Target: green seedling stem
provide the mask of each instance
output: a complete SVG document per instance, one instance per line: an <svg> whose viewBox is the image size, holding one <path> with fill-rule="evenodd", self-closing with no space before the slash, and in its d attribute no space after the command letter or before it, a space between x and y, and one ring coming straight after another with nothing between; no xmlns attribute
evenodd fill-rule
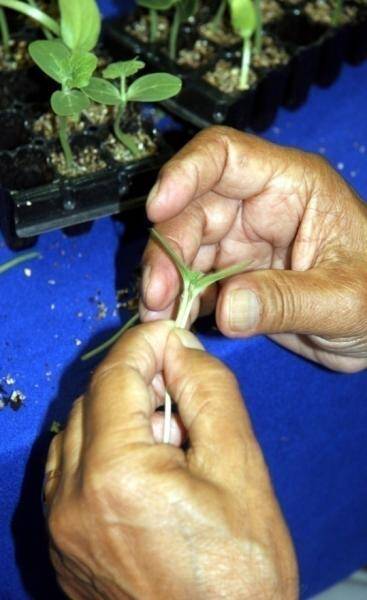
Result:
<svg viewBox="0 0 367 600"><path fill-rule="evenodd" d="M37 252L28 252L30 253L23 254L12 259L0 265L0 274L2 274L7 271L27 261L37 259L41 257L41 255Z"/></svg>
<svg viewBox="0 0 367 600"><path fill-rule="evenodd" d="M158 13L156 9L150 9L149 13L150 25L150 42L153 43L157 40L158 28Z"/></svg>
<svg viewBox="0 0 367 600"><path fill-rule="evenodd" d="M220 26L223 20L223 19L227 5L227 0L221 0L221 1L218 8L216 13L211 23L213 29L217 30Z"/></svg>
<svg viewBox="0 0 367 600"><path fill-rule="evenodd" d="M340 20L342 15L343 5L343 0L334 0L334 7L332 12L331 19L332 25L336 27L340 24Z"/></svg>
<svg viewBox="0 0 367 600"><path fill-rule="evenodd" d="M126 106L127 102L126 97L126 77L121 76L120 81L120 86L121 102L118 107L117 105L113 128L116 137L131 153L135 158L139 157L139 149L133 138L128 134L124 133L121 128L121 120L123 116Z"/></svg>
<svg viewBox="0 0 367 600"><path fill-rule="evenodd" d="M262 17L261 4L260 0L254 0L254 4L256 16L256 26L254 44L254 51L256 54L260 54L262 47L262 33L263 35L262 26Z"/></svg>
<svg viewBox="0 0 367 600"><path fill-rule="evenodd" d="M28 17L35 21L43 27L51 32L58 37L60 36L60 27L56 20L55 20L42 11L38 9L38 8L27 3L19 0L0 0L0 7L7 8L23 14Z"/></svg>
<svg viewBox="0 0 367 600"><path fill-rule="evenodd" d="M171 26L169 42L169 56L171 60L175 60L177 53L177 49L178 35L181 23L181 9L179 3L175 9L172 25Z"/></svg>
<svg viewBox="0 0 367 600"><path fill-rule="evenodd" d="M44 36L45 34L46 39L50 39L49 40L53 39L53 35L52 34L48 29L43 27L42 29ZM34 0L27 0L28 4L31 6L35 8L39 8L37 2Z"/></svg>
<svg viewBox="0 0 367 600"><path fill-rule="evenodd" d="M99 354L114 344L127 330L138 322L139 318L139 314L136 314L131 318L111 337L102 344L96 348L85 354L81 358L82 361L86 361L90 359Z"/></svg>
<svg viewBox="0 0 367 600"><path fill-rule="evenodd" d="M251 36L243 38L242 60L241 65L241 69L239 89L244 90L248 89L249 83L249 74L251 58Z"/></svg>
<svg viewBox="0 0 367 600"><path fill-rule="evenodd" d="M3 47L4 47L5 53L8 53L10 45L10 38L8 25L7 20L4 9L0 7L0 25L1 39Z"/></svg>
<svg viewBox="0 0 367 600"><path fill-rule="evenodd" d="M59 138L65 159L66 164L68 170L72 168L74 162L72 150L69 141L69 134L67 118L66 116L58 116L58 120Z"/></svg>
<svg viewBox="0 0 367 600"><path fill-rule="evenodd" d="M182 328L186 328L188 324L190 315L195 299L211 285L224 279L243 272L249 266L250 262L246 261L210 274L206 274L202 272L189 269L175 251L171 247L165 238L154 229L151 232L153 238L159 243L175 265L181 277L183 284L183 289L180 300L179 308L176 319L176 326ZM172 401L167 391L165 397L165 410L163 434L163 443L170 443L170 438L172 407Z"/></svg>

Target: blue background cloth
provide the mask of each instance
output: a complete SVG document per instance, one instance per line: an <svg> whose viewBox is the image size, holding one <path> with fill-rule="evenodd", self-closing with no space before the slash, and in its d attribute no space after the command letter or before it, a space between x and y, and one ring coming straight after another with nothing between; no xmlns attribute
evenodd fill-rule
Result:
<svg viewBox="0 0 367 600"><path fill-rule="evenodd" d="M57 599L58 594L47 556L47 539L44 531L40 494L45 458L51 435L48 431L53 420L64 420L73 401L84 389L94 363L80 363L80 355L106 338L119 327L120 319L116 306L115 291L131 280L146 240L145 224L134 218L121 223L108 219L96 222L91 232L83 236L72 238L56 232L42 236L36 245L43 258L0 276L0 378L8 391L19 388L26 396L25 404L17 413L7 407L0 411L0 548L0 600ZM300 567L302 598L308 598L367 562L367 372L351 375L333 373L295 356L263 337L242 341L230 341L211 331L201 334L205 347L226 362L236 373L245 397L246 404L269 466L276 491L294 540ZM307 104L294 113L281 110L275 123L264 135L268 139L324 154L363 197L367 198L367 64L356 68L345 67L339 81L328 90L313 89ZM2 242L0 249L0 264L11 257L11 253ZM105 319L97 319L99 300L107 306ZM118 3L110 0L103 3L108 13L118 9Z"/></svg>

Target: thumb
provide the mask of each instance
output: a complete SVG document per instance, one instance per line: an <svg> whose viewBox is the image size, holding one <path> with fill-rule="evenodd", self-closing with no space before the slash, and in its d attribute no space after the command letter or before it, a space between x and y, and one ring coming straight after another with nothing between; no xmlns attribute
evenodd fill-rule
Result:
<svg viewBox="0 0 367 600"><path fill-rule="evenodd" d="M232 476L237 477L239 468L245 469L246 456L245 447L255 447L255 440L236 379L230 370L217 359L205 352L195 336L187 331L175 328L169 335L164 358L164 376L168 390L178 406L178 410L190 442L189 463L202 475L210 474L212 479L227 481Z"/></svg>
<svg viewBox="0 0 367 600"><path fill-rule="evenodd" d="M337 266L319 267L304 272L285 270L267 270L248 273L232 279L225 283L221 289L216 308L217 327L226 335L232 337L240 337L257 334L289 333L310 334L334 337L349 336L358 329L367 309L361 306L364 297L361 273Z"/></svg>

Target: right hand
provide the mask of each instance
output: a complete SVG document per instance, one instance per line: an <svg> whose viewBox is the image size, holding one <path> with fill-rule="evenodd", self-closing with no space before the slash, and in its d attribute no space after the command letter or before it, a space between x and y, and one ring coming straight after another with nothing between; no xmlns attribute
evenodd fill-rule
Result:
<svg viewBox="0 0 367 600"><path fill-rule="evenodd" d="M243 337L265 333L284 346L327 367L346 372L358 371L367 367L367 208L353 191L325 160L315 155L274 145L259 138L224 127L214 127L200 133L164 166L148 200L147 209L148 216L186 262L194 268L207 272L225 267L247 259L251 260L251 271L226 281L217 289L213 288L203 300L202 310L207 312L216 307L217 326L228 337ZM157 244L150 240L145 253L141 313L143 320L173 317L181 283L175 267Z"/></svg>

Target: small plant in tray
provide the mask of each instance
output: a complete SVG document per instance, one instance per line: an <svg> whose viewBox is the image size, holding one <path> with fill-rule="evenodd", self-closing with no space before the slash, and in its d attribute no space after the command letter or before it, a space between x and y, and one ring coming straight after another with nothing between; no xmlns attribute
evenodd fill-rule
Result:
<svg viewBox="0 0 367 600"><path fill-rule="evenodd" d="M135 75L144 68L145 63L137 59L125 61L118 61L107 66L103 72L103 78L93 77L83 91L92 100L98 103L114 106L116 110L113 127L115 136L130 152L134 158L139 158L141 152L138 145L131 134L123 132L121 125L127 105L131 102L156 102L168 99L178 94L182 85L181 80L176 76L165 73L154 73L142 76L134 80L131 84L127 86L127 79ZM111 81L118 81L118 86L114 85Z"/></svg>

